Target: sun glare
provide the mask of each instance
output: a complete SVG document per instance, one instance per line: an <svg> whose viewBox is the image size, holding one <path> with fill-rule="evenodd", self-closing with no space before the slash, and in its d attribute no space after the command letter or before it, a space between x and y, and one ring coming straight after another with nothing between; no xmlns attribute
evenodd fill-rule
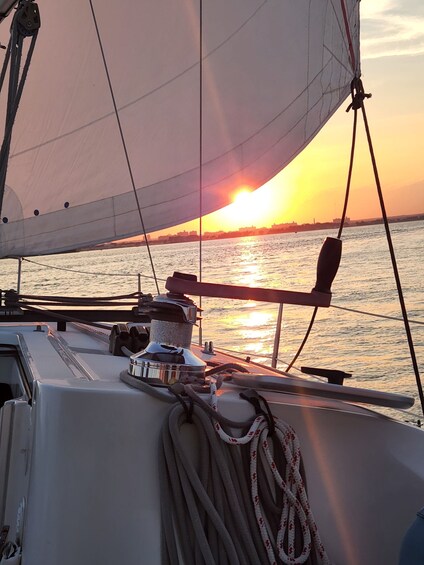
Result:
<svg viewBox="0 0 424 565"><path fill-rule="evenodd" d="M260 196L257 191L253 191L246 187L242 187L235 195L233 204L229 208L237 219L246 225L259 224L263 221L268 211L267 206L266 198Z"/></svg>
<svg viewBox="0 0 424 565"><path fill-rule="evenodd" d="M253 201L252 196L252 192L246 188L243 188L235 195L234 200L234 205L237 209L238 212L250 212L252 209Z"/></svg>
<svg viewBox="0 0 424 565"><path fill-rule="evenodd" d="M247 189L242 189L235 195L234 202L237 206L244 207L248 207L251 200L250 195L251 195L251 191Z"/></svg>
<svg viewBox="0 0 424 565"><path fill-rule="evenodd" d="M255 226L258 228L268 225L273 221L273 214L276 208L271 204L270 191L266 187L262 187L257 190L253 190L248 186L244 185L239 187L234 193L232 198L233 202L221 210L215 213L213 219L213 223L208 224L208 229L215 231L223 230L228 231L241 228Z"/></svg>

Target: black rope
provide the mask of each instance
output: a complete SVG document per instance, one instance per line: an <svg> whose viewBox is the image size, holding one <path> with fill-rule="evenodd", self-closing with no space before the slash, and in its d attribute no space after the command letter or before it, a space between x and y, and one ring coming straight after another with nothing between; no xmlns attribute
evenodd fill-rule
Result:
<svg viewBox="0 0 424 565"><path fill-rule="evenodd" d="M365 128L376 185L384 225L396 284L400 304L412 363L422 410L424 414L424 395L413 341L406 307L396 259L387 216L375 155L364 104L364 99L370 96L364 93L362 81L358 78L356 87L359 93L359 100L364 122Z"/></svg>
<svg viewBox="0 0 424 565"><path fill-rule="evenodd" d="M289 372L300 355L309 337L309 336L314 324L316 315L318 311L318 307L315 307L310 321L306 332L302 342L292 360L286 369L286 372Z"/></svg>
<svg viewBox="0 0 424 565"><path fill-rule="evenodd" d="M346 187L344 204L339 227L337 238L341 240L342 232L344 227L347 210L350 191L351 181L353 169L356 142L357 122L357 108L353 104L355 97L353 90L353 82L352 80L351 88L352 102L349 106L346 111L349 111L352 107L354 110L354 114L351 147L350 158L347 181Z"/></svg>
<svg viewBox="0 0 424 565"><path fill-rule="evenodd" d="M5 122L5 129L4 136L0 153L0 215L2 210L10 148L13 127L27 77L38 34L38 28L30 29L26 29L22 26L21 21L22 14L29 9L33 14L34 17L33 24L37 18L39 23L38 8L36 4L27 1L23 1L19 4L12 21L11 30L11 34L0 78L0 89L2 88L8 67L10 66L9 79L8 98ZM30 43L21 75L20 74L23 46L25 37L31 37Z"/></svg>
<svg viewBox="0 0 424 565"><path fill-rule="evenodd" d="M205 374L206 378L220 373L233 371L240 372L250 372L247 368L237 363L227 363L223 364L221 363L206 371Z"/></svg>
<svg viewBox="0 0 424 565"><path fill-rule="evenodd" d="M128 306L137 307L139 300L146 296L152 297L149 295L144 295L138 292L124 295L120 295L99 297L80 297L50 296L19 294L15 290L4 291L4 298L6 306L11 307L19 307L26 308L30 306L41 306L49 308L53 306L67 307L72 306L104 307L123 306Z"/></svg>
<svg viewBox="0 0 424 565"><path fill-rule="evenodd" d="M92 307L90 306L103 307L126 306L137 307L138 302L116 301L98 301L93 303L89 300L83 300L79 301L77 300L73 302L67 301L42 301L33 300L29 301L25 300L19 300L16 304L16 306L20 306L24 308L29 305L36 306L60 307L79 306L85 306Z"/></svg>
<svg viewBox="0 0 424 565"><path fill-rule="evenodd" d="M247 389L239 394L240 397L248 402L254 407L256 415L263 415L267 421L269 430L269 434L270 436L274 435L275 431L275 426L274 417L271 412L269 405L265 398L259 394L256 390L252 389ZM261 406L261 402L265 408L265 409Z"/></svg>
<svg viewBox="0 0 424 565"><path fill-rule="evenodd" d="M155 281L157 292L159 295L160 293L158 282L156 275L153 259L147 235L140 203L136 187L128 152L124 135L115 98L114 92L110 76L101 38L96 16L93 5L92 0L90 0L90 6L98 40L107 79L111 96L122 144L125 156L137 207L146 247Z"/></svg>
<svg viewBox="0 0 424 565"><path fill-rule="evenodd" d="M110 332L110 326L91 321L83 320L65 315L62 315L57 313L53 313L47 309L49 316L56 319L60 321L64 321L72 323L77 323L91 326L102 329L109 330ZM45 309L35 307L27 305L25 305L25 309L33 312L46 313Z"/></svg>
<svg viewBox="0 0 424 565"><path fill-rule="evenodd" d="M181 390L180 383L176 383L176 385L172 385L167 388L176 398L183 408L185 413L186 418L185 419L185 423L193 423L192 419L194 408L194 402L192 397L187 397L189 404L186 403L181 393Z"/></svg>
<svg viewBox="0 0 424 565"><path fill-rule="evenodd" d="M138 298L143 295L137 292L122 295L104 296L99 297L99 296L94 297L88 296L84 297L76 296L45 296L41 295L15 294L19 298L32 300L32 299L45 301L47 302L51 301L55 302L59 301L72 303L77 302L89 302L90 304L100 302L120 300L134 298Z"/></svg>
<svg viewBox="0 0 424 565"><path fill-rule="evenodd" d="M4 81L9 63L10 59L11 42L9 40L3 64L2 69L0 76L0 91L1 91L3 87Z"/></svg>

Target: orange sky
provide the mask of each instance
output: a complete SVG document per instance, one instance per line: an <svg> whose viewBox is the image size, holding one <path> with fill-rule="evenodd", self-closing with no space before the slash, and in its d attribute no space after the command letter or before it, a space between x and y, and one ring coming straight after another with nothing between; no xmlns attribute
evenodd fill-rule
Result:
<svg viewBox="0 0 424 565"><path fill-rule="evenodd" d="M386 202L387 214L392 215L424 213L424 173L422 165L424 158L424 108L424 10L420 3L410 0L368 0L361 3L362 15L362 74L365 90L374 96L365 102ZM241 201L203 218L203 231L229 230L252 225L259 227L277 223L294 221L301 223L316 221L328 221L341 216L348 165L353 114L344 112L349 102L347 100L315 139L287 168L265 185ZM352 219L378 217L380 213L362 120L359 120L358 139L348 214ZM186 229L199 231L199 221L194 221L164 232L173 233Z"/></svg>

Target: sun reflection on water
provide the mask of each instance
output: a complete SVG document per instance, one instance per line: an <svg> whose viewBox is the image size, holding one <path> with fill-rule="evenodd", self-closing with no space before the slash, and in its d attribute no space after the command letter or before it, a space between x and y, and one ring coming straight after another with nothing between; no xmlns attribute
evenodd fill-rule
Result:
<svg viewBox="0 0 424 565"><path fill-rule="evenodd" d="M263 327L273 323L273 317L270 312L262 312L257 310L250 312L246 315L236 317L235 321L245 327L250 328L259 328L263 329ZM252 306L256 306L254 302L252 302Z"/></svg>

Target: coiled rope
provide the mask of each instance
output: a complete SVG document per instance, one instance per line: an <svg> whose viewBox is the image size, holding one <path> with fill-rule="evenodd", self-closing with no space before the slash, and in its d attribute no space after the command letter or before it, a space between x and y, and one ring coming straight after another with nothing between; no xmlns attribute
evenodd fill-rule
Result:
<svg viewBox="0 0 424 565"><path fill-rule="evenodd" d="M269 410L245 422L233 422L219 414L217 405L216 384L212 384L210 404L201 398L190 385L175 384L172 392L157 389L123 372L120 377L124 382L173 405L162 429L159 462L163 534L162 545L162 564L169 565L182 562L197 565L219 565L309 564L326 565L330 563L323 546L307 498L299 442L294 430L287 424L273 417ZM196 430L198 448L195 455L185 447L187 433L193 439L192 429ZM245 430L238 438L230 434L229 428L241 428ZM184 425L189 422L193 428Z"/></svg>
<svg viewBox="0 0 424 565"><path fill-rule="evenodd" d="M306 562L314 545L319 557L319 563L328 564L329 560L319 535L317 527L307 497L305 485L300 471L301 459L300 443L293 428L284 422L274 417L272 429L268 420L264 415L258 415L246 435L237 438L226 433L218 422L214 423L215 429L222 440L231 445L244 445L250 442L250 462L251 496L257 521L270 564L276 564L275 547L281 561L285 564L299 565ZM283 493L281 513L276 541L272 542L272 536L259 495L258 482L258 461L261 448L268 464L270 473L274 479L276 489L280 489ZM269 437L274 431L287 463L284 478L280 475L272 450ZM299 555L295 556L295 518L299 520L303 537L303 545ZM216 391L216 385L211 383L212 406L214 410L218 411ZM288 546L285 552L284 544L286 537Z"/></svg>

